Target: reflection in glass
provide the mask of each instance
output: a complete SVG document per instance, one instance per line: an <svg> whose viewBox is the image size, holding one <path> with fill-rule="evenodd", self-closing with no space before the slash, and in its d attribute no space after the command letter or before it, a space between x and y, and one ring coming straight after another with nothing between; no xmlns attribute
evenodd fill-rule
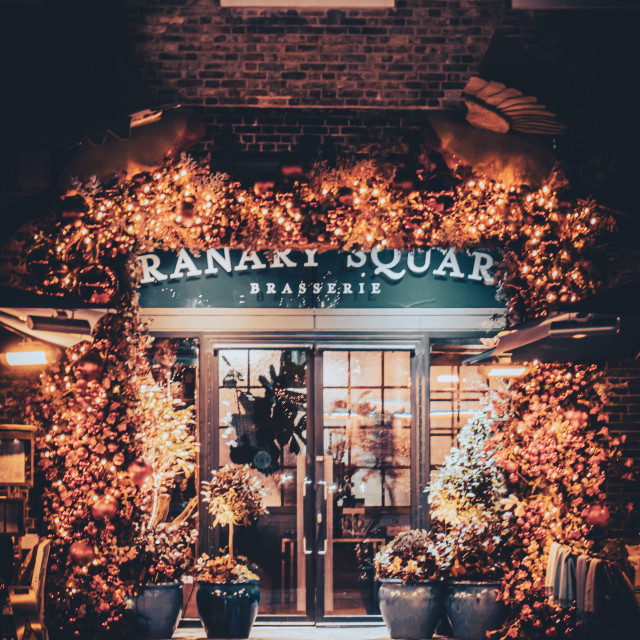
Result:
<svg viewBox="0 0 640 640"><path fill-rule="evenodd" d="M327 551L325 556L325 613L329 615L379 613L373 575L373 556L382 545L400 531L409 528L410 480L411 394L410 385L410 354L406 352L372 351L326 352L323 356L323 438L325 478L330 483L329 500L327 507Z"/></svg>
<svg viewBox="0 0 640 640"><path fill-rule="evenodd" d="M234 349L218 351L219 373L219 466L231 462L250 465L265 487L265 500L270 513L251 526L238 528L238 551L257 564L261 583L261 612L268 614L305 614L305 570L301 544L302 526L300 503L306 446L306 416L307 406L306 383L306 352L298 350ZM301 458L303 472L301 477L298 470Z"/></svg>

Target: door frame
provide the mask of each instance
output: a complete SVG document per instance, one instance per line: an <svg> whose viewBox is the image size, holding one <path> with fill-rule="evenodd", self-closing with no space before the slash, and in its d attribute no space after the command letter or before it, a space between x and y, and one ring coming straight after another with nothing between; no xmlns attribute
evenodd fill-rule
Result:
<svg viewBox="0 0 640 640"><path fill-rule="evenodd" d="M311 358L311 365L308 369L307 382L308 403L313 412L312 421L315 437L307 442L307 475L315 480L312 489L307 495L315 508L305 508L305 528L311 533L313 554L306 556L306 614L270 615L259 616L264 620L271 622L299 622L303 624L322 622L370 622L381 618L368 615L324 616L324 567L323 556L318 554L317 543L319 528L315 516L321 506L323 495L317 491L317 479L323 476L322 462L316 460L316 451L322 451L322 430L315 427L322 424L322 352L329 350L402 350L411 352L411 408L414 419L411 426L410 476L411 480L410 523L411 528L426 527L428 523L428 509L425 490L429 481L429 439L428 435L429 395L429 353L430 335L426 333L356 332L334 332L289 334L285 338L282 333L262 332L209 332L197 334L190 332L188 336L199 339L198 426L200 443L199 469L206 479L211 469L217 468L219 459L217 438L209 436L219 432L219 418L216 400L217 392L219 385L216 351L227 348L268 349L290 348L306 350ZM200 542L209 548L217 548L219 534L211 526L211 516L199 505ZM175 332L171 332L172 337L178 337Z"/></svg>

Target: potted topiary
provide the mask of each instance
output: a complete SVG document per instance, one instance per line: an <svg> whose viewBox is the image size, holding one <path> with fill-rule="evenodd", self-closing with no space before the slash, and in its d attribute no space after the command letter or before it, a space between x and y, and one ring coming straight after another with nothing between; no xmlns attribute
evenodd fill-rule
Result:
<svg viewBox="0 0 640 640"><path fill-rule="evenodd" d="M229 526L229 553L212 558L204 554L196 561L195 574L199 586L196 598L197 608L208 638L247 638L257 615L260 596L258 577L250 568L245 557L234 555L234 526L247 524L267 512L264 503L265 492L258 478L251 473L248 465L228 465L213 472L211 480L202 482L202 500L213 517L213 525Z"/></svg>
<svg viewBox="0 0 640 640"><path fill-rule="evenodd" d="M134 622L136 637L146 639L171 637L179 621L183 605L182 578L193 566L193 550L198 534L193 520L197 505L197 496L190 500L178 516L168 522L172 492L185 484L194 471L198 448L193 432L193 406L179 408L170 396L167 388L155 383L151 377L143 387L140 405L142 421L138 436L143 457L128 466L129 473L140 488L140 518L136 525L135 547L137 551L138 587L133 602Z"/></svg>
<svg viewBox="0 0 640 640"><path fill-rule="evenodd" d="M460 640L484 640L488 631L499 630L506 616L506 607L498 599L502 576L509 565L512 551L511 513L504 509L506 490L504 475L497 461L495 451L488 450L487 444L492 432L492 410L488 407L465 424L458 435L458 447L453 447L431 488L429 499L432 528L431 532L438 544L441 575L446 578L445 595L445 609L455 637Z"/></svg>
<svg viewBox="0 0 640 640"><path fill-rule="evenodd" d="M443 615L443 584L439 577L439 552L434 540L425 530L411 530L400 534L375 555L376 577L380 580L379 601L382 615L391 637L412 640L420 640L432 637L438 622Z"/></svg>

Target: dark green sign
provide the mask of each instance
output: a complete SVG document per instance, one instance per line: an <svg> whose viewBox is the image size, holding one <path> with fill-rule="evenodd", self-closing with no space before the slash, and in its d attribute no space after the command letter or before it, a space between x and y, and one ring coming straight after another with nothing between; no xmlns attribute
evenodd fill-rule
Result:
<svg viewBox="0 0 640 640"><path fill-rule="evenodd" d="M493 308L504 306L496 300L492 276L493 255L489 251L456 252L452 249L436 249L412 252L393 250L345 252L331 251L319 253L315 250L274 252L270 254L229 249L211 249L199 254L183 249L179 252L149 253L138 257L143 273L140 289L140 303L143 308L287 308L300 309L333 308Z"/></svg>

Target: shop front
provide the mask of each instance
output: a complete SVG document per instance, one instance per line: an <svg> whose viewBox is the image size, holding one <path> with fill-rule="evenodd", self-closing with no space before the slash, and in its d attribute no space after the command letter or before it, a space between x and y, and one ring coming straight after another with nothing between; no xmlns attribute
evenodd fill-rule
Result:
<svg viewBox="0 0 640 640"><path fill-rule="evenodd" d="M493 318L502 311L491 280L492 253L483 251L456 254L455 250L346 252L283 251L272 254L213 249L206 252L152 253L138 256L141 267L140 305L154 335L182 339L182 349L196 377L201 479L230 462L250 465L265 486L268 515L237 531L236 548L259 567L262 617L291 621L354 620L379 615L372 562L377 550L402 530L428 526L427 492L431 477L454 442L457 431L479 406L484 387L494 379L489 366L462 366L462 359L484 348L479 340L498 328ZM200 550L212 554L227 544L226 533L211 527L211 515L200 510Z"/></svg>

